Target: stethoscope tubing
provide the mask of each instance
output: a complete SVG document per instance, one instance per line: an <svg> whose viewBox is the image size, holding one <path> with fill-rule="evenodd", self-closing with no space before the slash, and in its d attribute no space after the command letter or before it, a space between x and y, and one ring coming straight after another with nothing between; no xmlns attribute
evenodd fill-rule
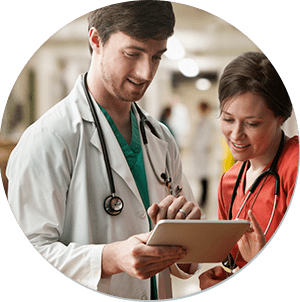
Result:
<svg viewBox="0 0 300 302"><path fill-rule="evenodd" d="M106 168L108 177L109 178L109 182L111 194L114 198L116 192L112 173L111 168L110 162L106 145L103 132L98 118L96 112L94 105L87 89L87 73L85 73L83 79L84 83L83 84L85 95L90 107L91 111L95 124L103 151L103 154Z"/></svg>
<svg viewBox="0 0 300 302"><path fill-rule="evenodd" d="M280 189L280 177L276 171L276 167L278 163L282 150L284 146L284 138L285 136L283 130L282 133L280 144L276 154L271 164L269 169L261 173L256 179L253 183L249 190L249 192L246 197L244 201L237 214L236 219L238 218L241 212L244 207L250 196L256 189L259 184L262 180L264 178L270 175L274 176L275 180L274 196L274 203L270 221L269 222L265 234L266 234L269 228L274 215L275 210ZM238 175L237 180L234 187L231 201L228 214L228 219L231 220L232 218L232 211L235 198L237 193L237 189L240 183L247 161L243 162L243 163Z"/></svg>

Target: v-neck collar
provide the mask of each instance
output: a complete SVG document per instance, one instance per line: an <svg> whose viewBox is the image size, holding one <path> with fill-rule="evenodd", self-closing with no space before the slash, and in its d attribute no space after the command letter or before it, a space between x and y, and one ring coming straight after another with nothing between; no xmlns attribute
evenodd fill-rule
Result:
<svg viewBox="0 0 300 302"><path fill-rule="evenodd" d="M247 190L248 191L245 191L246 181L246 175L248 170L250 166L250 164L249 160L248 160L244 170L243 173L241 180L241 185L242 183L241 189L242 187L241 193L244 198L248 193L251 187L252 187L252 183L250 186ZM268 169L270 168L272 161L261 171L261 173L260 174L264 172Z"/></svg>
<svg viewBox="0 0 300 302"><path fill-rule="evenodd" d="M118 129L116 125L113 120L104 108L99 105L100 108L110 125L124 153L129 154L135 155L139 153L141 150L141 145L139 132L137 120L135 115L132 109L131 110L131 122L132 134L131 141L130 145L128 144Z"/></svg>

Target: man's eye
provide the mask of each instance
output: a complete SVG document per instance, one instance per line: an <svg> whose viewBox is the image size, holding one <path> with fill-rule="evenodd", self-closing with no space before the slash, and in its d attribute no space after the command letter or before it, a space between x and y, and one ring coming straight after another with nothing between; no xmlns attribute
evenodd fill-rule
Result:
<svg viewBox="0 0 300 302"><path fill-rule="evenodd" d="M160 60L163 59L159 56L154 56L153 59L156 60Z"/></svg>
<svg viewBox="0 0 300 302"><path fill-rule="evenodd" d="M133 53L130 53L126 52L125 55L129 57L136 57L140 54Z"/></svg>

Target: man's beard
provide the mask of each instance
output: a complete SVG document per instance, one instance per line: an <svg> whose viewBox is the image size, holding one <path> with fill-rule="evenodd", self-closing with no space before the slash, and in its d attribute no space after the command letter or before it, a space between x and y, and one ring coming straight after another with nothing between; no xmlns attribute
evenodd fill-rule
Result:
<svg viewBox="0 0 300 302"><path fill-rule="evenodd" d="M109 79L106 75L102 61L101 64L102 78L105 83L107 83L107 85L111 87L114 94L114 96L123 101L128 102L132 102L140 100L138 99L139 100L134 100L130 99L123 95L121 93L120 88L119 90L116 86L116 83L112 80Z"/></svg>

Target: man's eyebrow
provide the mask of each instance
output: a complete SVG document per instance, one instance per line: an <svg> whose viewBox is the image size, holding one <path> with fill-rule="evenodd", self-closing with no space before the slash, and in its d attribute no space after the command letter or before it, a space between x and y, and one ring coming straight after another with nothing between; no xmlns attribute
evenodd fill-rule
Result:
<svg viewBox="0 0 300 302"><path fill-rule="evenodd" d="M134 46L129 46L125 48L129 49L133 49L146 53L146 49L145 49L141 47L136 46L132 45ZM167 48L165 48L160 50L156 53L158 54L162 54L167 51Z"/></svg>
<svg viewBox="0 0 300 302"><path fill-rule="evenodd" d="M165 48L161 50L156 53L161 53L162 54L167 51L167 48Z"/></svg>

